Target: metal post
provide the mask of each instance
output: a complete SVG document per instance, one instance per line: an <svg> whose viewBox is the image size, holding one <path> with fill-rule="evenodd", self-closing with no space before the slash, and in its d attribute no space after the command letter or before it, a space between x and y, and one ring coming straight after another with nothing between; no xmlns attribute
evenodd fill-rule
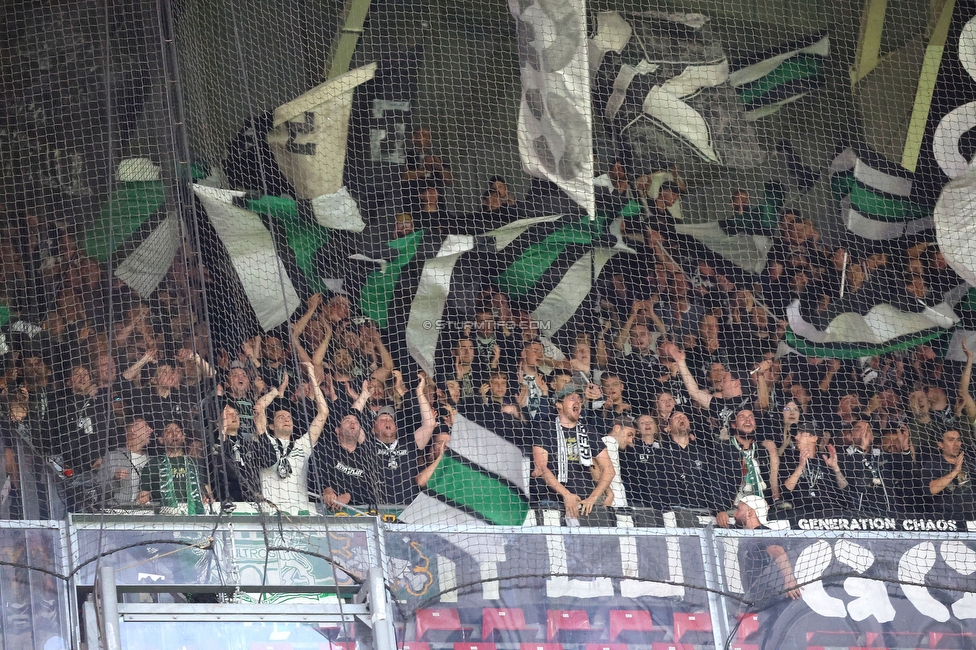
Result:
<svg viewBox="0 0 976 650"><path fill-rule="evenodd" d="M99 568L97 589L99 598L99 613L101 621L101 629L103 633L102 642L102 650L121 650L121 636L119 618L118 597L114 573L114 567L104 565Z"/></svg>
<svg viewBox="0 0 976 650"><path fill-rule="evenodd" d="M389 602L388 602L384 577L384 570L380 567L374 566L369 569L369 603L374 641L376 650L396 650L395 635Z"/></svg>
<svg viewBox="0 0 976 650"><path fill-rule="evenodd" d="M712 526L702 529L700 539L705 577L705 582L708 592L709 611L711 615L714 644L716 648L725 648L729 633L729 617L727 605L724 595L720 594L722 583L719 572L718 558L715 547L715 539Z"/></svg>

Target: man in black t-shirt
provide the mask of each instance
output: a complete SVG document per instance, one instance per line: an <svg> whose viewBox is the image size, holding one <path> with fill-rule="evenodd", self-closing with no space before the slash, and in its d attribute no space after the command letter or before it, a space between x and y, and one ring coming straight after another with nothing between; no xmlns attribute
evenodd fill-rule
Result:
<svg viewBox="0 0 976 650"><path fill-rule="evenodd" d="M708 426L712 429L713 436L720 440L728 440L731 435L730 424L738 412L751 407L751 398L744 394L740 380L722 366L721 374L713 380L718 389L714 392L709 392L700 388L697 381L689 369L686 360L686 353L670 341L659 346L661 351L675 360L686 389L691 398L703 409L707 411L709 418ZM717 368L712 372L718 372Z"/></svg>
<svg viewBox="0 0 976 650"><path fill-rule="evenodd" d="M853 444L847 447L840 459L841 468L850 485L853 508L866 514L889 516L894 505L890 488L886 481L883 466L884 458L880 448L874 446L874 434L870 422L859 420L854 423L851 432Z"/></svg>
<svg viewBox="0 0 976 650"><path fill-rule="evenodd" d="M659 469L660 473L656 484L660 492L655 498L664 510L679 508L714 511L716 507L716 501L710 489L713 485L712 476L712 463L715 456L714 444L692 434L690 421L684 413L676 410L671 413L666 431L668 435L661 441Z"/></svg>
<svg viewBox="0 0 976 650"><path fill-rule="evenodd" d="M783 498L791 502L794 514L799 517L828 515L834 512L850 509L847 480L840 468L836 450L832 444L827 445L827 454L818 456L818 433L801 426L794 437L796 453L784 458L780 466L780 482Z"/></svg>
<svg viewBox="0 0 976 650"><path fill-rule="evenodd" d="M426 378L421 374L416 392L416 398L420 409L422 424L414 433L412 439L399 439L395 410L390 406L384 406L376 414L372 429L373 436L367 436L363 450L371 457L377 472L379 499L381 504L402 505L410 503L419 491L416 478L424 464L424 454L436 425L436 417L426 397Z"/></svg>
<svg viewBox="0 0 976 650"><path fill-rule="evenodd" d="M375 480L372 460L369 453L360 442L363 433L358 413L354 411L344 415L334 430L335 436L323 436L320 444L313 449L313 488L316 493L321 494L326 505L330 510L340 510L347 505L363 506L376 503L373 487Z"/></svg>
<svg viewBox="0 0 976 650"><path fill-rule="evenodd" d="M541 479L534 483L534 497L543 504L562 501L568 525L575 525L581 516L589 516L600 495L606 491L615 474L609 455L600 435L581 421L582 409L582 388L571 382L556 394L556 417L538 422L537 436L533 446L534 476ZM594 480L591 470L596 463L602 471L599 483Z"/></svg>
<svg viewBox="0 0 976 650"><path fill-rule="evenodd" d="M972 469L963 451L961 433L953 428L944 432L938 444L939 453L931 456L922 463L922 479L931 496L934 511L939 514L948 518L963 519L971 519L974 512L974 493L972 481Z"/></svg>

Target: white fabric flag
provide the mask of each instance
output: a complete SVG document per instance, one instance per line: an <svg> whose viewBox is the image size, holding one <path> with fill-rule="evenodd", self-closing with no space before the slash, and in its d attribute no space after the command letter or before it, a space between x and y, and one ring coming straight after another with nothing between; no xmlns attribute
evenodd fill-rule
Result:
<svg viewBox="0 0 976 650"><path fill-rule="evenodd" d="M510 10L517 22L522 88L518 127L520 157L526 173L554 183L591 215L595 215L595 196L593 182L592 116L585 8L585 0L535 0L531 2L509 0Z"/></svg>
<svg viewBox="0 0 976 650"><path fill-rule="evenodd" d="M301 301L288 275L283 262L277 254L271 234L256 213L233 205L233 198L245 195L241 192L206 187L194 184L193 190L203 205L214 228L227 251L244 291L261 327L267 331L285 322L300 305Z"/></svg>

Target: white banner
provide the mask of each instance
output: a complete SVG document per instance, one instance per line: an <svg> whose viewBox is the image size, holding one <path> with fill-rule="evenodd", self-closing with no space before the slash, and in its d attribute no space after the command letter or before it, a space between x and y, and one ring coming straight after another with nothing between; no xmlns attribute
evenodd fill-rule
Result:
<svg viewBox="0 0 976 650"><path fill-rule="evenodd" d="M551 181L564 191L590 215L595 215L593 176L592 117L585 9L585 0L535 0L531 3L509 0L510 9L517 22L522 88L518 127L519 152L523 167L528 174Z"/></svg>

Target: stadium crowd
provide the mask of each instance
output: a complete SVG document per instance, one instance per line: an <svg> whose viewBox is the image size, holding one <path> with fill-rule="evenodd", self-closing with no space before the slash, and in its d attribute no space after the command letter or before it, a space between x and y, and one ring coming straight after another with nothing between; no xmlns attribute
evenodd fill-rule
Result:
<svg viewBox="0 0 976 650"><path fill-rule="evenodd" d="M935 344L926 343L867 358L819 358L784 349L787 306L799 297L826 313L840 286L865 298L897 283L919 298L945 289L952 273L936 247L919 238L904 249L824 245L812 219L780 205L773 213L754 210L747 191L732 192L728 229L767 234L774 241L763 273L747 273L674 229L684 187L676 169L633 178L619 162L610 168L601 209L624 215L622 237L637 255L617 256L606 266L579 315L552 341L494 285L481 283L474 301L448 316L470 325L455 329L434 377L407 367L385 332L359 314L348 296L312 294L287 326L246 340L235 350L211 345L203 314L207 269L184 262L193 256L181 254L154 295L142 298L77 249L64 224L28 216L0 238L1 296L14 310L0 342L3 464L0 516L44 518L104 509L192 514L206 512L211 503L247 502L293 514L406 506L425 488L451 444L451 427L458 413L491 427L522 450L534 508L559 511L567 524L659 525L671 523L734 525L737 505L745 497L761 497L773 518L820 517L835 514L930 516L961 520L976 519L976 503L970 478L976 405L969 391L973 351L962 365L941 358ZM417 209L397 216L393 237L446 225L439 194L454 178L422 133L402 177L417 193ZM525 214L503 179L495 177L483 197L483 223L497 225Z"/></svg>

